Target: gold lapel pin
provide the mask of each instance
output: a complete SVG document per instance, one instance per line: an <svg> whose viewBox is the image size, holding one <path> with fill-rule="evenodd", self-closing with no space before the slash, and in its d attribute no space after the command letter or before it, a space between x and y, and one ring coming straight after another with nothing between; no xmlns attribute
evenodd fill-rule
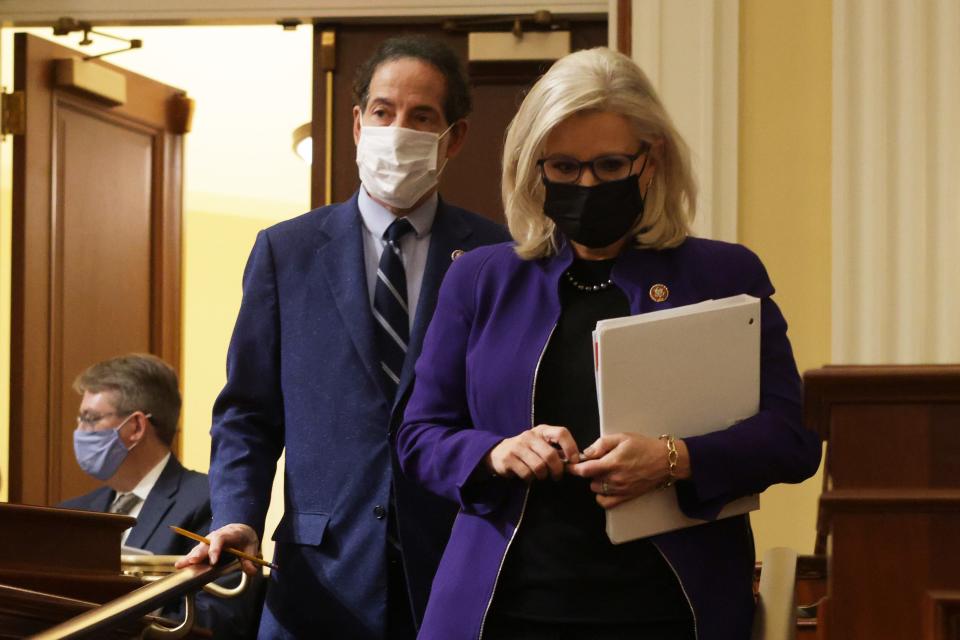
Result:
<svg viewBox="0 0 960 640"><path fill-rule="evenodd" d="M669 288L664 284L659 283L653 285L649 290L649 297L655 302L661 302L666 301L669 296Z"/></svg>
<svg viewBox="0 0 960 640"><path fill-rule="evenodd" d="M451 257L450 255L452 261L456 260L462 256L465 252L461 249L456 249L451 253Z"/></svg>

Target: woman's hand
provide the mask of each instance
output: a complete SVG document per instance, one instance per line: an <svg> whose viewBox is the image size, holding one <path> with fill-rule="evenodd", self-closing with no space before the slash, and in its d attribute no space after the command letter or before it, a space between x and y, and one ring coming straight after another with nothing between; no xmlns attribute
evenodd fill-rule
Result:
<svg viewBox="0 0 960 640"><path fill-rule="evenodd" d="M580 462L567 468L568 472L574 475L591 479L590 489L596 493L597 503L605 509L610 508L662 486L670 478L667 443L661 440L631 433L621 433L602 436L584 451ZM682 439L675 439L678 456L674 479L690 478L689 453Z"/></svg>
<svg viewBox="0 0 960 640"><path fill-rule="evenodd" d="M549 476L555 480L561 479L566 464L575 464L580 458L575 440L565 427L546 425L539 425L514 437L505 439L488 452L484 460L486 468L496 475L504 477L514 477L528 482L535 479L544 480Z"/></svg>

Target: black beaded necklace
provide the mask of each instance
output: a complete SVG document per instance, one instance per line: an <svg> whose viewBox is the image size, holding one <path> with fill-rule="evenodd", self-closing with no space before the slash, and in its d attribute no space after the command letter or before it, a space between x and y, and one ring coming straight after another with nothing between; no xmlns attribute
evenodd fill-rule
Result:
<svg viewBox="0 0 960 640"><path fill-rule="evenodd" d="M612 280L608 278L605 282L594 284L585 284L580 282L574 278L570 271L566 271L565 275L569 283L575 288L581 291L588 292L593 292L605 290L612 286Z"/></svg>

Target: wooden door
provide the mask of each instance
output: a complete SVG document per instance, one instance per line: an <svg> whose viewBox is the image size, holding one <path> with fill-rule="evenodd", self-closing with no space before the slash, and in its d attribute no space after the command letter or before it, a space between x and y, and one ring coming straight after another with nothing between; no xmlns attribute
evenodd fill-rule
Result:
<svg viewBox="0 0 960 640"><path fill-rule="evenodd" d="M443 41L459 54L468 72L473 91L474 109L469 117L470 127L464 149L445 169L439 192L450 202L503 223L500 189L502 149L506 128L522 100L524 91L548 68L550 63L532 62L468 63L468 34L463 31L447 32L437 24L413 24L395 25L358 24L340 25L320 24L315 26L314 64L315 78L312 122L313 154L311 195L314 208L327 202L325 183L327 169L323 142L326 135L328 85L322 76L325 56L321 34L329 29L335 33L335 68L332 81L332 121L331 203L346 200L359 186L352 133L352 83L355 70L384 39L400 34L423 34ZM568 26L573 50L607 45L607 23L604 19L571 22Z"/></svg>
<svg viewBox="0 0 960 640"><path fill-rule="evenodd" d="M122 76L127 91L124 104L112 105L97 94L85 92L57 80L57 60L81 59L84 54L23 33L15 35L15 90L25 92L26 132L14 139L13 246L12 260L10 501L45 506L90 490L98 484L79 469L73 456L72 436L79 399L71 383L84 368L99 360L130 352L152 352L179 369L182 123L175 117L186 99L182 91L100 61L86 62Z"/></svg>

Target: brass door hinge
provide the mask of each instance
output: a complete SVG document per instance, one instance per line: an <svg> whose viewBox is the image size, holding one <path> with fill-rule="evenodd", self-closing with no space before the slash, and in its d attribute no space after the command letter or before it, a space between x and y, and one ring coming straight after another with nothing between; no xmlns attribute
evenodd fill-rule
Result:
<svg viewBox="0 0 960 640"><path fill-rule="evenodd" d="M4 93L0 94L0 111L2 111L2 115L0 115L0 133L4 136L11 134L16 135L23 135L25 132L26 118L25 107L25 95L23 91L15 91L11 93Z"/></svg>

